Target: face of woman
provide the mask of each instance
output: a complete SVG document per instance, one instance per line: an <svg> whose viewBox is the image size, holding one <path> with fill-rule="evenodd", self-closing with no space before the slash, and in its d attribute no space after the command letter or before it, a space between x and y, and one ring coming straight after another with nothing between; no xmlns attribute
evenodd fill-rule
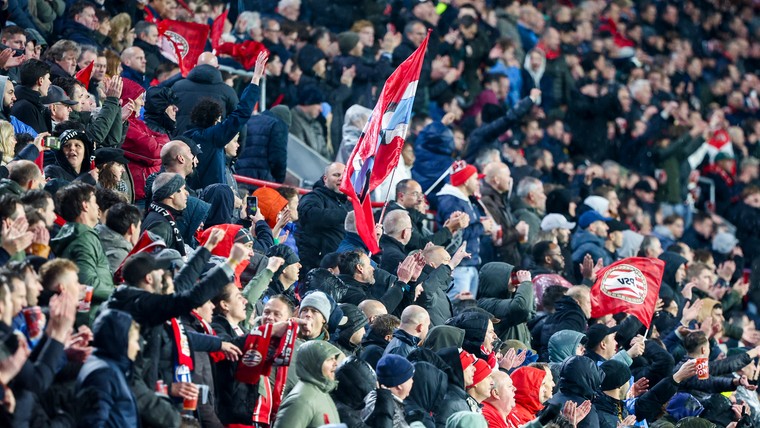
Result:
<svg viewBox="0 0 760 428"><path fill-rule="evenodd" d="M110 169L112 173L117 179L121 179L121 178L125 171L125 168L123 164L116 162L110 164Z"/></svg>
<svg viewBox="0 0 760 428"><path fill-rule="evenodd" d="M80 140L69 140L62 148L63 153L72 167L77 170L81 168L84 157L85 148L84 143Z"/></svg>

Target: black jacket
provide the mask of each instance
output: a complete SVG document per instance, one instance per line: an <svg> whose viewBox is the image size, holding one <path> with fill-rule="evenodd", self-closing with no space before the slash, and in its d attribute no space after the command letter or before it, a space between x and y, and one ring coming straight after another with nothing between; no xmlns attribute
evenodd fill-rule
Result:
<svg viewBox="0 0 760 428"><path fill-rule="evenodd" d="M379 241L379 244L382 251L382 256L380 264L380 268L381 268L389 272L396 272L401 262L406 258L407 254L405 250L405 246L397 240L387 235L382 235Z"/></svg>
<svg viewBox="0 0 760 428"><path fill-rule="evenodd" d="M452 235L449 229L444 227L439 228L433 235L425 230L424 225L426 219L426 215L414 209L408 210L401 206L395 201L391 201L387 206L386 213L395 210L405 210L409 214L412 224L412 236L405 248L408 253L414 250L422 250L430 242L437 245L446 247L452 239ZM376 221L379 221L380 212L376 216Z"/></svg>
<svg viewBox="0 0 760 428"><path fill-rule="evenodd" d="M409 288L408 285L396 280L388 284L384 291L382 290L383 282L378 278L377 271L375 271L377 281L373 286L357 281L350 275L340 273L339 278L348 286L348 290L339 303L350 303L358 306L363 301L369 299L376 299L382 302L390 314L395 312L404 298L404 288Z"/></svg>
<svg viewBox="0 0 760 428"><path fill-rule="evenodd" d="M302 271L306 272L312 268L318 267L323 256L337 249L345 233L344 224L347 213L351 210L351 206L344 194L334 192L326 187L321 179L314 186L313 191L302 197L298 206L299 221L296 231L296 240L300 259L303 266ZM359 302L350 302L358 305Z"/></svg>
<svg viewBox="0 0 760 428"><path fill-rule="evenodd" d="M553 334L561 330L573 330L578 332L585 333L587 326L588 320L580 307L571 297L566 296L557 301L554 313L548 316L541 330L539 343L541 344L540 357L540 361L548 361L548 344L550 339Z"/></svg>
<svg viewBox="0 0 760 428"><path fill-rule="evenodd" d="M79 175L68 161L62 149L56 150L48 150L44 152L44 171L46 178L57 179L63 180L69 183L78 180L93 185L97 184L93 176L89 174L91 165L91 158L92 148L90 144L85 143L83 158Z"/></svg>
<svg viewBox="0 0 760 428"><path fill-rule="evenodd" d="M445 427L447 419L452 415L460 411L472 411L471 405L470 401L475 401L469 397L464 388L464 377L458 348L451 348L442 348L437 354L449 365L448 376L448 384L444 399L439 405L438 410L435 414L435 422L437 427Z"/></svg>
<svg viewBox="0 0 760 428"><path fill-rule="evenodd" d="M148 211L142 223L141 229L141 233L145 231L149 231L159 236L166 244L168 248L173 248L180 252L180 254L185 254L184 243L178 241L173 230L168 221L160 214L154 211ZM159 204L165 208L174 218L175 223L179 224L182 217L182 212L177 211L167 206Z"/></svg>
<svg viewBox="0 0 760 428"><path fill-rule="evenodd" d="M560 371L559 388L559 392L552 397L547 403L558 405L562 407L566 401L572 401L579 405L587 400L591 400L594 398L596 391L600 388L603 377L602 372L594 361L584 356L575 356L568 359L563 363ZM592 405L591 411L578 425L579 428L599 428L599 419L595 406Z"/></svg>
<svg viewBox="0 0 760 428"><path fill-rule="evenodd" d="M452 281L451 276L452 271L449 265L441 265L434 269L430 266L426 265L417 281L423 285L423 294L418 300L417 304L424 303L425 308L428 312L430 318L431 326L441 325L454 314L451 302L448 297L447 292Z"/></svg>
<svg viewBox="0 0 760 428"><path fill-rule="evenodd" d="M135 38L133 46L141 48L144 52L146 61L146 70L145 75L148 80L151 81L156 77L156 70L160 65L170 61L162 55L158 45L152 45L138 38Z"/></svg>
<svg viewBox="0 0 760 428"><path fill-rule="evenodd" d="M288 125L268 111L259 115L253 116L247 121L247 133L245 143L241 149L236 165L238 174L267 181L284 182L287 170Z"/></svg>
<svg viewBox="0 0 760 428"><path fill-rule="evenodd" d="M448 383L447 375L437 367L429 362L421 361L417 361L413 363L415 368L414 381L411 391L404 404L406 420L408 423L417 422L421 422L427 428L435 428L435 420L432 415L438 411L438 407L443 403L447 390L441 386Z"/></svg>
<svg viewBox="0 0 760 428"><path fill-rule="evenodd" d="M209 65L200 65L195 67L188 73L187 78L176 82L172 87L176 96L180 99L176 120L178 134L184 133L190 126L190 115L193 109L200 99L210 97L219 102L223 109L222 117L224 118L235 109L239 101L236 92L223 81L219 70Z"/></svg>
<svg viewBox="0 0 760 428"><path fill-rule="evenodd" d="M42 103L40 93L24 86L18 85L15 88L16 100L11 109L11 114L19 120L33 128L37 133L48 132L52 132L52 126L50 113Z"/></svg>
<svg viewBox="0 0 760 428"><path fill-rule="evenodd" d="M420 341L418 337L413 336L405 331L397 328L393 333L393 337L386 348L384 352L385 355L393 354L405 357L415 349L416 349Z"/></svg>
<svg viewBox="0 0 760 428"><path fill-rule="evenodd" d="M385 350L389 343L388 341L370 326L367 330L361 342L362 349L360 353L359 358L367 362L373 369L376 367L379 360L383 355Z"/></svg>
<svg viewBox="0 0 760 428"><path fill-rule="evenodd" d="M366 362L356 358L350 358L341 364L335 374L338 385L336 389L330 393L338 411L341 422L350 427L363 428L372 426L367 424L361 419L361 412L365 406L364 399L369 393L375 389L376 378L373 371Z"/></svg>
<svg viewBox="0 0 760 428"><path fill-rule="evenodd" d="M510 292L507 284L514 267L506 263L498 262L492 262L483 266L480 271L477 305L489 312L502 321L494 326L497 334L502 340L516 339L528 344L530 338L530 332L526 323L535 313L535 304L533 283L529 281L521 283L514 293Z"/></svg>

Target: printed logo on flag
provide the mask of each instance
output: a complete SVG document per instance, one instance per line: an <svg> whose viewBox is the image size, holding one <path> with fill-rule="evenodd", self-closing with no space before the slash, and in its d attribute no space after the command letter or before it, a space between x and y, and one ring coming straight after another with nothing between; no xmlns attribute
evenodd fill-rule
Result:
<svg viewBox="0 0 760 428"><path fill-rule="evenodd" d="M644 275L638 268L626 264L622 264L614 267L607 271L602 280L600 289L602 293L610 297L619 299L634 304L640 304L644 303L647 293L647 281Z"/></svg>
<svg viewBox="0 0 760 428"><path fill-rule="evenodd" d="M175 45L177 50L183 59L188 54L189 50L189 45L186 39L181 35L175 32L170 30L166 30L163 35L171 42Z"/></svg>

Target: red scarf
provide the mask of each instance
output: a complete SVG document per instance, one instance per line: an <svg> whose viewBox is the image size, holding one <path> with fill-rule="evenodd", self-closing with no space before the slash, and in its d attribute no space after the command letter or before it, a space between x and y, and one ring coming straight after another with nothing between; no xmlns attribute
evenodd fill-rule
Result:
<svg viewBox="0 0 760 428"><path fill-rule="evenodd" d="M193 369L193 361L189 345L189 343L184 326L178 318L172 318L170 322L171 323L173 335L178 357L177 362L178 366L184 365L188 367L191 372Z"/></svg>
<svg viewBox="0 0 760 428"><path fill-rule="evenodd" d="M206 335L210 335L217 336L216 332L213 329L210 324L208 324L195 310L191 311L191 315L195 317L201 324ZM209 352L209 355L214 363L224 360L226 358L223 352L219 351L215 351L213 352Z"/></svg>

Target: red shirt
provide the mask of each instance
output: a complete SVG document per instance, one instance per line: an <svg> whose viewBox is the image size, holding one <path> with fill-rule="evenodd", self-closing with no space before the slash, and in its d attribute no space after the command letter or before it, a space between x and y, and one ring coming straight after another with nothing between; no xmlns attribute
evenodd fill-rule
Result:
<svg viewBox="0 0 760 428"><path fill-rule="evenodd" d="M495 407L488 402L484 400L482 408L482 413L488 424L488 428L515 428L511 424L507 424L506 420Z"/></svg>

